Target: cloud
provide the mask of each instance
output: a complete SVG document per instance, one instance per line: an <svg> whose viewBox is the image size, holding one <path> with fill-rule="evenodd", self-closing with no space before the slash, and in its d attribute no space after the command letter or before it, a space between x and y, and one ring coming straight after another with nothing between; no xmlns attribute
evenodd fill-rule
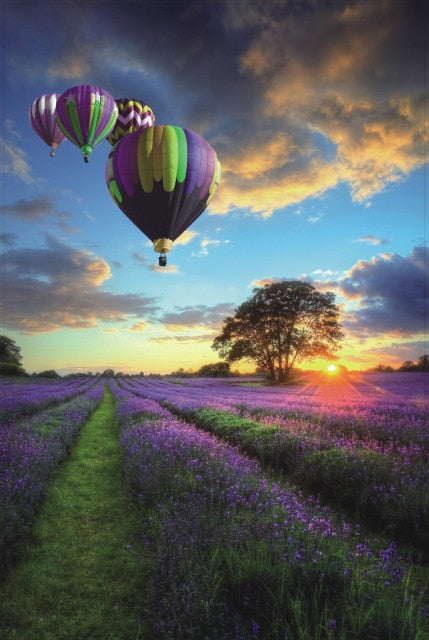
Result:
<svg viewBox="0 0 429 640"><path fill-rule="evenodd" d="M254 287L263 287L267 285L270 285L276 282L278 282L278 279L269 277L264 277L266 278L256 279L251 282L251 286Z"/></svg>
<svg viewBox="0 0 429 640"><path fill-rule="evenodd" d="M192 230L185 230L174 242L174 246L181 245L186 245L190 243L197 235L200 235L198 233Z"/></svg>
<svg viewBox="0 0 429 640"><path fill-rule="evenodd" d="M385 238L380 238L376 236L370 235L365 235L367 236L362 236L357 239L357 242L368 243L366 244L374 245L378 245L385 244L389 242L389 240Z"/></svg>
<svg viewBox="0 0 429 640"><path fill-rule="evenodd" d="M386 254L372 258L370 261L359 261L339 281L323 283L326 288L336 289L346 300L348 311L344 314L343 327L352 334L366 338L384 334L398 337L423 335L427 330L429 314L429 298L428 294L429 270L428 248L422 246L415 247L408 257Z"/></svg>
<svg viewBox="0 0 429 640"><path fill-rule="evenodd" d="M103 322L124 322L131 318L139 318L153 316L157 308L155 299L135 294L119 294L107 292L102 289L103 284L111 277L110 267L105 260L86 250L75 249L48 236L46 240L47 248L33 249L12 249L2 254L3 275L1 283L3 302L1 312L3 324L5 328L31 334L54 331L65 327L77 329L94 327Z"/></svg>
<svg viewBox="0 0 429 640"><path fill-rule="evenodd" d="M40 195L30 200L20 199L13 204L5 205L0 205L0 214L8 215L16 219L24 221L37 222L42 221L45 217L49 217L53 218L64 232L71 233L75 233L80 230L75 227L71 226L68 221L71 216L69 212L57 211L54 200L51 196L44 195Z"/></svg>
<svg viewBox="0 0 429 640"><path fill-rule="evenodd" d="M5 175L13 176L18 178L28 185L34 185L37 181L27 160L27 155L25 151L16 144L9 141L5 137L0 137L0 145L1 149L0 160L0 174Z"/></svg>
<svg viewBox="0 0 429 640"><path fill-rule="evenodd" d="M178 273L178 269L176 265L167 264L169 265L163 267L152 263L148 268L152 271L157 272L165 274L170 274L174 273L174 274Z"/></svg>
<svg viewBox="0 0 429 640"><path fill-rule="evenodd" d="M174 312L170 312L163 315L160 320L165 326L165 328L171 331L185 331L189 329L202 328L207 328L212 329L221 325L227 315L233 314L234 306L230 303L220 303L212 306L200 305L193 307L189 306L179 309Z"/></svg>
<svg viewBox="0 0 429 640"><path fill-rule="evenodd" d="M159 122L180 123L204 135L217 150L223 168L222 185L209 207L209 213L224 214L239 208L267 218L277 211L320 195L342 183L347 185L354 201L366 204L374 196L424 164L428 134L424 127L424 56L425 26L424 3L414 0L407 2L285 2L261 0L238 4L225 0L216 3L176 1L165 11L165 2L153 3L148 7L131 2L123 6L110 1L107 12L97 0L53 5L41 16L36 7L13 6L7 13L5 31L21 45L8 51L5 65L15 77L28 72L28 60L35 58L31 43L14 35L24 19L31 22L35 38L40 42L49 37L50 51L46 60L35 59L30 71L48 82L74 80L99 84L116 95L146 93ZM18 152L14 159L15 172L28 180L32 177L23 155Z"/></svg>
<svg viewBox="0 0 429 640"><path fill-rule="evenodd" d="M201 251L192 253L192 256L196 257L200 257L204 256L209 255L208 247L217 247L223 244L229 244L229 240L223 240L225 241L217 240L212 240L205 238L200 242Z"/></svg>
<svg viewBox="0 0 429 640"><path fill-rule="evenodd" d="M90 72L90 66L88 60L88 56L86 50L85 52L86 47L82 47L84 51L75 51L71 53L66 49L64 54L51 62L47 70L47 76L54 80L61 79L72 80L78 80L86 75Z"/></svg>
<svg viewBox="0 0 429 640"><path fill-rule="evenodd" d="M357 3L350 8L339 4L324 4L322 14L317 11L276 11L276 4L267 2L264 9L258 4L252 13L252 24L256 33L240 59L243 71L257 83L266 101L258 119L268 129L272 122L288 133L289 161L284 165L283 155L278 153L279 165L284 167L275 177L279 190L269 179L269 172L262 162L269 152L270 136L260 142L257 155L250 155L267 196L252 187L252 210L268 215L277 209L320 194L341 182L348 183L354 200L362 203L425 163L424 149L428 138L424 131L424 78L423 59L424 21L421 3L413 3L413 11L401 3ZM226 147L227 191L214 206L225 212L239 199L237 191L245 191L244 206L249 206L247 198L248 192L243 181L247 174L249 149L231 154ZM231 180L228 174L230 158L234 159L239 180ZM243 33L249 24L249 16L238 24ZM410 33L415 32L414 46ZM299 169L305 165L304 175ZM263 127L258 122L257 131Z"/></svg>
<svg viewBox="0 0 429 640"><path fill-rule="evenodd" d="M139 252L134 252L132 256L135 262L146 266L148 261L148 258Z"/></svg>
<svg viewBox="0 0 429 640"><path fill-rule="evenodd" d="M146 331L146 330L149 326L150 325L146 322L142 321L138 321L138 322L131 326L128 330L132 332L135 332L140 333Z"/></svg>
<svg viewBox="0 0 429 640"><path fill-rule="evenodd" d="M0 205L0 212L22 220L39 220L46 215L55 215L55 208L53 199L49 196L40 195L31 200L20 199L12 205Z"/></svg>
<svg viewBox="0 0 429 640"><path fill-rule="evenodd" d="M14 245L17 239L17 235L12 233L8 233L7 232L3 233L0 233L0 243L4 245L9 247Z"/></svg>
<svg viewBox="0 0 429 640"><path fill-rule="evenodd" d="M152 338L151 341L160 344L210 344L213 340L216 334L209 334L205 333L201 334L193 334L191 335L182 335L168 336Z"/></svg>

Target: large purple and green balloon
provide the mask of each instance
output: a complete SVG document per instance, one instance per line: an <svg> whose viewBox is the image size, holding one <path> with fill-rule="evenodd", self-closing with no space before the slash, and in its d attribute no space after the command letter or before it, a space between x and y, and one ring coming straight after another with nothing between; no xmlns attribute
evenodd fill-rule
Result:
<svg viewBox="0 0 429 640"><path fill-rule="evenodd" d="M219 183L221 172L221 165L214 150L205 139L195 132L177 126L165 125L158 125L142 129L123 137L112 150L109 156L106 168L106 182L114 201L123 212L153 243L155 251L160 253L159 264L164 267L166 263L165 254L170 250L173 243L204 211L214 194Z"/></svg>
<svg viewBox="0 0 429 640"><path fill-rule="evenodd" d="M118 109L118 116L114 127L107 138L107 140L112 146L118 142L121 138L139 129L153 126L155 121L155 116L152 109L142 100L131 98L121 98L116 100L116 104Z"/></svg>
<svg viewBox="0 0 429 640"><path fill-rule="evenodd" d="M55 154L55 150L60 144L66 140L66 137L56 122L55 115L57 101L59 94L54 93L52 94L45 94L35 99L32 104L29 110L29 117L32 128L37 134L51 149L50 154L52 158Z"/></svg>
<svg viewBox="0 0 429 640"><path fill-rule="evenodd" d="M78 85L67 90L58 98L56 109L56 122L66 137L72 142L79 147L84 157L85 162L88 162L89 156L96 145L109 134L115 124L118 113L116 102L110 93L99 87L91 85Z"/></svg>

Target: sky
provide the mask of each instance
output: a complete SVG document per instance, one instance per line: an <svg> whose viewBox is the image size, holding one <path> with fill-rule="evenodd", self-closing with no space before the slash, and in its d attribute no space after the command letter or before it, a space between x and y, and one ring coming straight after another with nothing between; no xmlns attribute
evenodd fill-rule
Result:
<svg viewBox="0 0 429 640"><path fill-rule="evenodd" d="M381 364L397 367L428 352L427 180L428 176L427 79L428 23L423 1L409 0L250 0L134 0L1 0L1 147L0 164L1 334L12 338L20 348L26 371L95 372L109 368L126 373L167 373L181 369L192 371L220 359L211 346L225 319L262 284L282 280L305 280L321 291L333 291L345 335L338 362L349 369L364 370ZM61 93L80 83L100 86L117 98L140 98L153 108L157 124L176 124L198 132L215 148L223 169L219 187L207 210L174 245L163 269L150 242L120 211L109 194L104 177L110 145L103 139L86 165L78 148L66 140L54 156L29 125L28 110L35 98L46 93ZM300 366L317 369L326 363L306 361ZM240 372L254 367L242 362Z"/></svg>

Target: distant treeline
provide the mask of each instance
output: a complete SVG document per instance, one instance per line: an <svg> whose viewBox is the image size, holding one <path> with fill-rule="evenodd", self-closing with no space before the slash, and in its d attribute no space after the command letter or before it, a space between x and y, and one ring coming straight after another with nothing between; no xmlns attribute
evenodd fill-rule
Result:
<svg viewBox="0 0 429 640"><path fill-rule="evenodd" d="M410 360L405 361L399 368L395 369L392 366L380 364L370 370L370 371L389 372L399 371L404 372L429 371L429 355L422 355L416 363Z"/></svg>
<svg viewBox="0 0 429 640"><path fill-rule="evenodd" d="M22 366L21 361L22 359L20 347L11 339L6 336L0 336L0 376L29 376ZM195 372L191 370L186 371L182 368L171 372L168 376L179 377L227 377L240 375L238 371L231 371L229 362L219 361L218 362L206 364L201 367ZM429 371L429 356L426 354L418 358L417 362L406 360L400 367L396 369L389 365L380 364L375 367L368 370L378 372L420 372ZM110 368L101 373L92 374L92 372L82 373L72 373L64 377L71 377L100 375L104 377L118 377L129 375L121 372L116 372ZM51 378L56 378L63 377L56 371L52 369L30 374L34 377ZM265 372L258 368L254 373L256 375L264 376ZM162 374L145 374L149 377L162 377ZM143 371L136 375L144 376Z"/></svg>

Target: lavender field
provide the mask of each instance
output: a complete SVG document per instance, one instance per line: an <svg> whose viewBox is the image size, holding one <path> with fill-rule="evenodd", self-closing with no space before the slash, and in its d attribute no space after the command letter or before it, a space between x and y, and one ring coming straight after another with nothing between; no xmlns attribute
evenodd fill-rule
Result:
<svg viewBox="0 0 429 640"><path fill-rule="evenodd" d="M267 387L255 379L152 378L146 377L87 378L76 381L1 383L0 476L1 553L9 563L19 557L20 541L31 527L32 518L57 470L79 438L79 429L106 393L115 399L125 482L140 517L140 527L128 549L142 565L142 586L148 598L141 615L147 622L151 638L234 640L255 638L416 640L429 637L428 578L429 544L429 375L422 373L311 375L288 387Z"/></svg>

